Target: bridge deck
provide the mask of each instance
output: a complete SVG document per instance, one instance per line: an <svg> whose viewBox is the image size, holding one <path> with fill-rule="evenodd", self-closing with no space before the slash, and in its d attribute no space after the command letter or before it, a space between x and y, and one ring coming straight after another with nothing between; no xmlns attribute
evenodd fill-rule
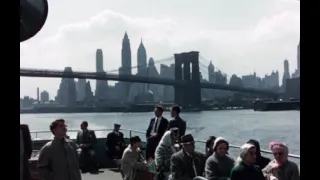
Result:
<svg viewBox="0 0 320 180"><path fill-rule="evenodd" d="M82 174L82 180L122 180L122 177L120 173L119 172L115 172L108 169L100 169L98 174L92 174L88 173Z"/></svg>

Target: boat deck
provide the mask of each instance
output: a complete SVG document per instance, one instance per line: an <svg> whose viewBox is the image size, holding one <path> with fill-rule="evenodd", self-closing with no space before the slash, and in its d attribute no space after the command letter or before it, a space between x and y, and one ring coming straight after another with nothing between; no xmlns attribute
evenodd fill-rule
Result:
<svg viewBox="0 0 320 180"><path fill-rule="evenodd" d="M122 180L122 177L120 173L119 172L115 172L109 169L101 169L100 168L99 173L95 174L88 173L82 174L82 180Z"/></svg>

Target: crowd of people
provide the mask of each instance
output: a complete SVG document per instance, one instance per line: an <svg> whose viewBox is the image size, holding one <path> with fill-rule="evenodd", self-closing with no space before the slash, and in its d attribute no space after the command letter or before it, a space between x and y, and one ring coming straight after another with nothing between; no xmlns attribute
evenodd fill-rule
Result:
<svg viewBox="0 0 320 180"><path fill-rule="evenodd" d="M288 159L289 149L283 142L270 142L270 148L275 159L271 160L261 155L259 141L251 139L240 148L239 156L235 159L228 154L229 146L229 141L222 137L210 136L206 144L206 152L202 153L195 150L195 140L191 134L185 134L187 125L185 121L179 116L180 112L180 106L173 106L171 109L171 115L173 119L169 121L163 116L163 108L157 105L154 112L155 117L150 120L146 133L147 143L146 145L145 156L141 147L141 140L139 136L129 137L130 144L126 147L123 133L120 130L121 124L115 124L112 132L108 134L106 144L108 158L115 161L121 171L124 180L142 180L140 176L141 172L152 173L154 178L158 180L300 180L298 165ZM41 176L44 180L81 180L81 172L97 172L99 167L96 159L96 154L94 149L97 139L94 131L88 129L88 122L84 121L80 124L81 129L78 133L75 142L71 140L66 134L67 130L65 120L59 119L51 123L50 130L54 136L54 139L43 146L40 151L38 161L38 169ZM32 152L30 131L21 125L20 136L20 152L21 157L20 168L21 180L29 180L30 176L27 172L27 162ZM149 164L155 164L154 170L150 171Z"/></svg>

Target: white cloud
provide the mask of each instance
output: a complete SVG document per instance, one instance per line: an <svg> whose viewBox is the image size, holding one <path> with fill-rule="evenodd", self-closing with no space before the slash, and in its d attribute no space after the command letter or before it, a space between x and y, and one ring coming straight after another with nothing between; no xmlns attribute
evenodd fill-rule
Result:
<svg viewBox="0 0 320 180"><path fill-rule="evenodd" d="M271 15L267 15L251 26L240 29L227 29L223 30L207 29L200 29L196 31L185 28L186 26L182 23L176 22L174 19L166 18L159 19L150 17L133 18L110 10L105 10L90 18L77 23L67 24L63 26L54 34L45 38L35 38L20 45L20 61L21 67L28 67L54 69L62 69L66 66L72 66L74 70L78 70L95 71L95 50L102 47L104 54L104 68L107 70L117 69L120 65L121 61L121 43L125 31L127 31L131 41L132 59L132 64L136 65L136 51L142 37L147 50L147 55L155 58L155 60L168 57L173 55L173 53L194 50L200 51L200 54L206 58L213 61L218 68L231 75L233 73L244 74L251 73L254 69L261 75L269 72L274 69L282 69L282 63L284 58L291 58L291 63L295 68L295 49L299 36L300 22L299 11L297 12L296 6L283 6L286 0L281 0ZM21 94L35 92L35 88L38 86L49 90L50 94L55 94L58 86L59 80L27 79L21 77ZM281 6L283 10L278 10Z"/></svg>

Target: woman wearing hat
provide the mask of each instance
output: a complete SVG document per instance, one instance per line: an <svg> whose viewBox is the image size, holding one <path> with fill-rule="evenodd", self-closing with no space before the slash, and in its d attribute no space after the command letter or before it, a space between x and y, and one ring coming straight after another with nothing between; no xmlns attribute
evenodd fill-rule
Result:
<svg viewBox="0 0 320 180"><path fill-rule="evenodd" d="M249 144L247 143L242 146L241 147L240 155L236 161L235 165L232 169L231 171L230 178L232 180L265 180L261 170L260 170L259 166L255 165L254 164L256 160L256 148L253 144Z"/></svg>
<svg viewBox="0 0 320 180"><path fill-rule="evenodd" d="M269 146L274 156L274 160L273 160L262 170L265 177L269 180L273 179L278 180L300 180L299 170L297 164L288 160L288 155L289 153L288 148L284 143L280 142L271 142Z"/></svg>
<svg viewBox="0 0 320 180"><path fill-rule="evenodd" d="M224 180L228 178L232 169L234 165L234 159L227 154L229 148L229 144L228 141L221 137L219 137L215 139L213 147L213 154L207 159L205 167L205 174L207 179L219 179Z"/></svg>

